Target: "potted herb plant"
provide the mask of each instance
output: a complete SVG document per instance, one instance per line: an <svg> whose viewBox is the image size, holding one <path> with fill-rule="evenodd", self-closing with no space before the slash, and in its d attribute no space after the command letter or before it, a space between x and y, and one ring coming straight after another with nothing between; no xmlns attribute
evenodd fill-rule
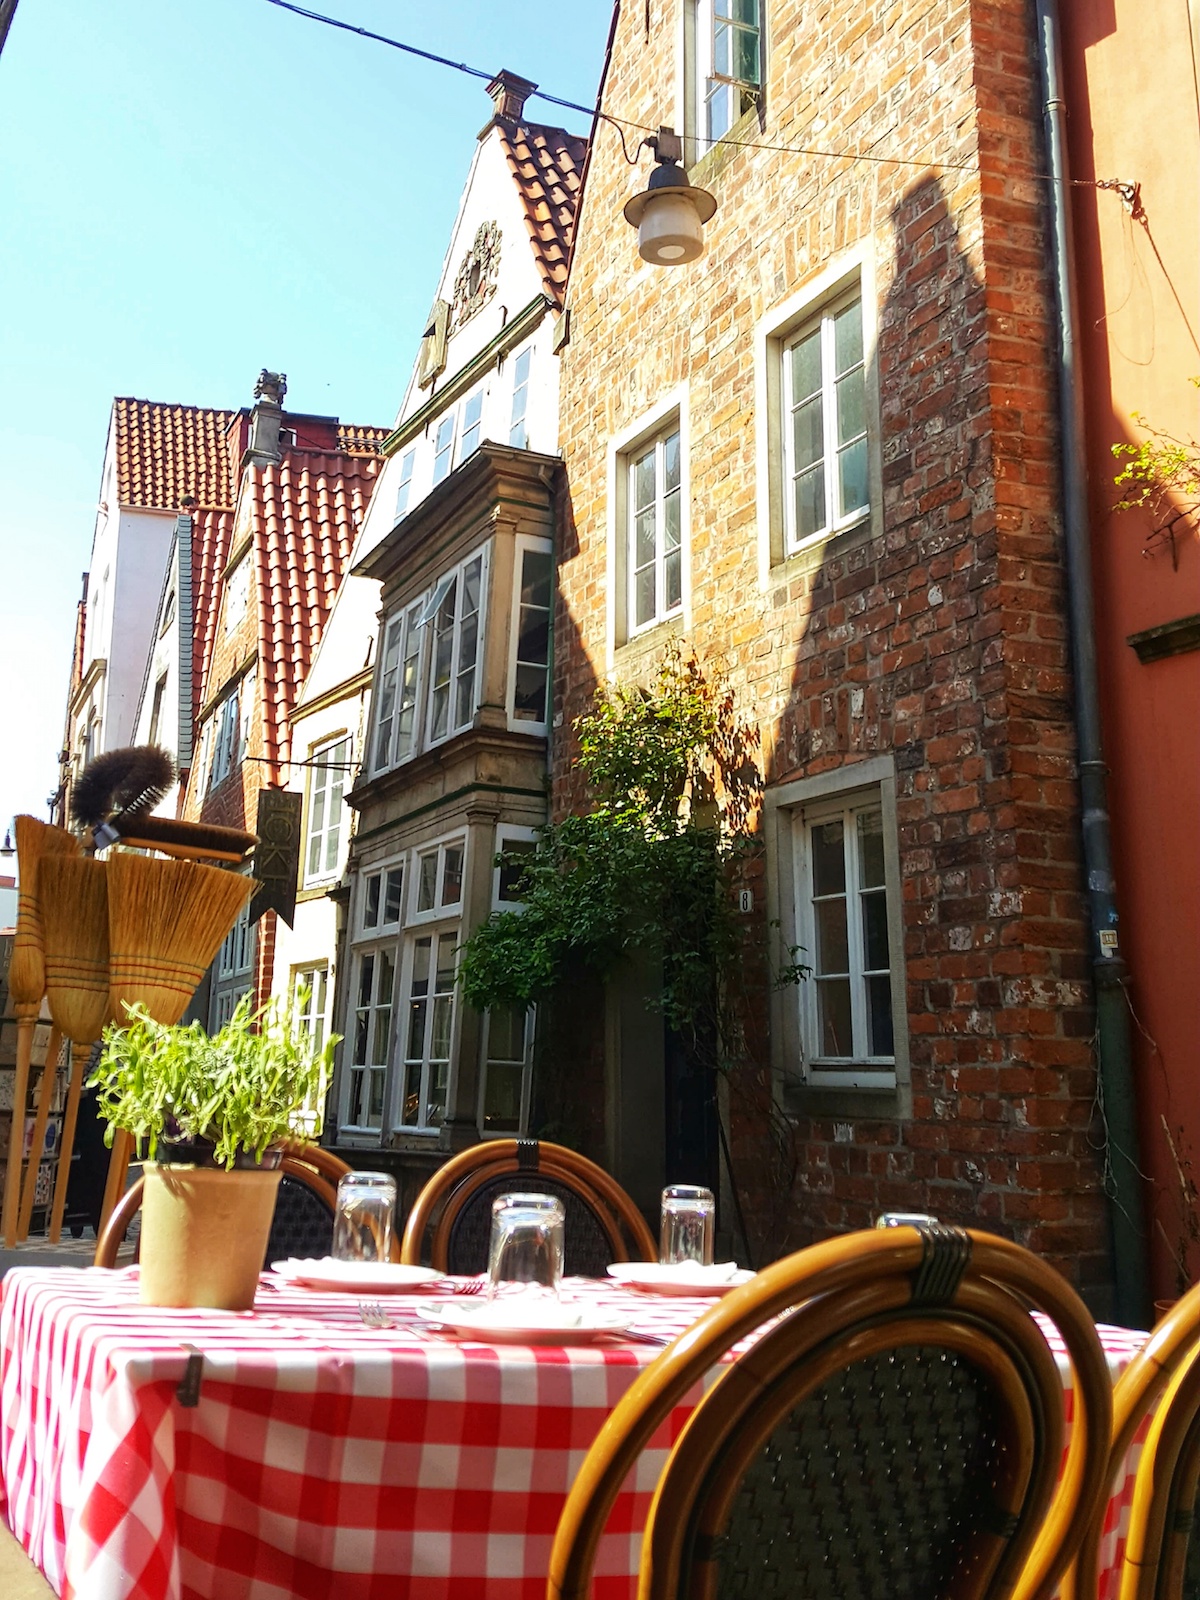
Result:
<svg viewBox="0 0 1200 1600"><path fill-rule="evenodd" d="M140 1299L146 1304L250 1308L270 1229L279 1182L283 1143L310 1124L328 1081L335 1037L319 1048L291 1008L276 1001L255 1013L247 996L216 1035L207 1035L198 1023L170 1026L158 1023L140 1005L129 1008L127 1025L106 1029L103 1054L90 1082L99 1088L98 1112L108 1122L107 1143L120 1128L141 1142L146 1159L142 1214Z"/></svg>

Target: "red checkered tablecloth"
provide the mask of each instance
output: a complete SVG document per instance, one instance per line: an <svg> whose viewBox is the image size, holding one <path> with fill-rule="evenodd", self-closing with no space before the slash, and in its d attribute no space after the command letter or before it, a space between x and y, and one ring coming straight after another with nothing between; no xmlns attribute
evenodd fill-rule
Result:
<svg viewBox="0 0 1200 1600"><path fill-rule="evenodd" d="M379 1330L363 1326L357 1297L264 1285L252 1314L176 1311L139 1306L135 1271L18 1269L4 1277L0 1307L0 1502L13 1531L62 1596L89 1600L408 1600L541 1600L558 1515L577 1468L607 1415L657 1350L628 1342L570 1348L500 1346L437 1339L404 1325L406 1296L386 1298L400 1325ZM666 1455L698 1397L697 1390L656 1435L614 1509L597 1561L596 1600L632 1600L643 1523ZM645 1333L676 1334L706 1308L707 1301L644 1298L604 1284L579 1284L575 1292L607 1308L620 1306ZM1131 1489L1131 1475L1113 1501L1104 1554L1106 1577L1118 1558ZM1114 1374L1123 1369L1145 1335L1102 1329ZM177 1393L193 1350L204 1356L198 1405L183 1405ZM1065 1373L1065 1351L1048 1329Z"/></svg>

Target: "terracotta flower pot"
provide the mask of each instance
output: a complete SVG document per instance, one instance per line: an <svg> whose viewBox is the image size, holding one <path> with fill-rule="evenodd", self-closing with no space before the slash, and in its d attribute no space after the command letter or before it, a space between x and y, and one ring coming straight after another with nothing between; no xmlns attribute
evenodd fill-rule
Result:
<svg viewBox="0 0 1200 1600"><path fill-rule="evenodd" d="M140 1255L140 1302L152 1305L246 1310L252 1306L271 1227L281 1171L258 1168L226 1170L195 1165L146 1163Z"/></svg>

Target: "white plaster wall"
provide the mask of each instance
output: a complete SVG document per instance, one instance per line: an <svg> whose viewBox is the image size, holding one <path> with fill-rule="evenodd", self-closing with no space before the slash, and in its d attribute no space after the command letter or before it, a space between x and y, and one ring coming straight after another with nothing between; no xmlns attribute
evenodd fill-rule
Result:
<svg viewBox="0 0 1200 1600"><path fill-rule="evenodd" d="M130 743L148 655L151 648L168 553L175 522L174 512L136 512L121 510L118 521L105 620L107 635L107 691L103 722L103 749L111 749Z"/></svg>

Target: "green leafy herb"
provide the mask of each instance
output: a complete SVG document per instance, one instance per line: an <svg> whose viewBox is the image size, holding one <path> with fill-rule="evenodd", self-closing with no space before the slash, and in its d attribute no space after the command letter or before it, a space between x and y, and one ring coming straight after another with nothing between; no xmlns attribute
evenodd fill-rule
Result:
<svg viewBox="0 0 1200 1600"><path fill-rule="evenodd" d="M127 1027L112 1025L105 1030L103 1055L88 1085L99 1087L98 1112L109 1124L105 1142L110 1143L117 1127L148 1143L149 1159L155 1158L159 1142L213 1141L215 1162L229 1168L241 1152L252 1152L258 1161L268 1147L312 1129L312 1108L320 1106L329 1079L336 1035L319 1047L292 1007L278 999L255 1013L246 996L220 1031L210 1037L198 1024L168 1026L158 1023L140 1006L130 1007Z"/></svg>

